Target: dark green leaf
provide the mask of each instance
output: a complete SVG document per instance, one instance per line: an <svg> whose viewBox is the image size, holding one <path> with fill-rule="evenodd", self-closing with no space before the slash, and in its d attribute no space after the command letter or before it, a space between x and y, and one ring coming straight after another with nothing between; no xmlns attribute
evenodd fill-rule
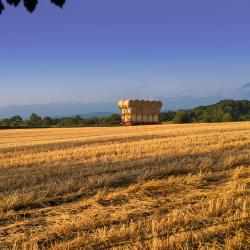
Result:
<svg viewBox="0 0 250 250"><path fill-rule="evenodd" d="M4 6L1 0L0 1L0 15L4 9Z"/></svg>
<svg viewBox="0 0 250 250"><path fill-rule="evenodd" d="M33 12L35 9L38 2L37 0L24 0L24 5L26 9L30 12Z"/></svg>
<svg viewBox="0 0 250 250"><path fill-rule="evenodd" d="M51 0L52 3L58 6L63 7L63 6L65 2L65 0Z"/></svg>
<svg viewBox="0 0 250 250"><path fill-rule="evenodd" d="M8 4L13 5L16 7L17 5L18 7L18 4L22 1L20 0L6 0Z"/></svg>

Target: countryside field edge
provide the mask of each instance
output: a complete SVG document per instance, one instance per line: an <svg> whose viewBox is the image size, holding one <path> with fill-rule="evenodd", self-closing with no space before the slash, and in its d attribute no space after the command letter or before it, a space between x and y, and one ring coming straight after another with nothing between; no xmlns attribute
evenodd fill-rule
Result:
<svg viewBox="0 0 250 250"><path fill-rule="evenodd" d="M0 249L182 249L250 249L250 200L249 196L250 180L250 121L230 123L196 124L143 126L133 127L43 129L8 130L0 130Z"/></svg>

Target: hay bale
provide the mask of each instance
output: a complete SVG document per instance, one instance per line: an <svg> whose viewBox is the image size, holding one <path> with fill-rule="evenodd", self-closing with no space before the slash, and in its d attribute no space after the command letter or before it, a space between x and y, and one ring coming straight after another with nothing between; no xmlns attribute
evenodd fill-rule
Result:
<svg viewBox="0 0 250 250"><path fill-rule="evenodd" d="M120 99L122 100L118 101L118 105L121 110L123 109L123 107L124 99Z"/></svg>
<svg viewBox="0 0 250 250"><path fill-rule="evenodd" d="M153 123L159 123L159 115L157 114L153 114Z"/></svg>
<svg viewBox="0 0 250 250"><path fill-rule="evenodd" d="M148 114L147 122L150 123L154 122L153 121L153 114Z"/></svg>
<svg viewBox="0 0 250 250"><path fill-rule="evenodd" d="M159 115L162 104L160 101L152 100L140 100L136 99L136 100L123 99L118 102L118 105L121 111L122 116L121 119L121 123L124 124L128 125L139 124L144 124L159 123Z"/></svg>
<svg viewBox="0 0 250 250"><path fill-rule="evenodd" d="M143 115L140 113L136 115L136 123L141 124L143 120Z"/></svg>

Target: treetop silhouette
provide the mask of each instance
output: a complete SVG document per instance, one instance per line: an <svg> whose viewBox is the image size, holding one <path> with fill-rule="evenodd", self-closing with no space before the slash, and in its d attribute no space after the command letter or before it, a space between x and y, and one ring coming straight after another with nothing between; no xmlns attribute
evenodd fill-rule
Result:
<svg viewBox="0 0 250 250"><path fill-rule="evenodd" d="M6 1L8 4L13 6L16 7L22 2L25 8L31 13L34 11L37 5L39 0L6 0ZM50 0L51 2L52 3L62 8L66 0ZM4 6L3 0L0 0L0 15L5 8L5 4Z"/></svg>

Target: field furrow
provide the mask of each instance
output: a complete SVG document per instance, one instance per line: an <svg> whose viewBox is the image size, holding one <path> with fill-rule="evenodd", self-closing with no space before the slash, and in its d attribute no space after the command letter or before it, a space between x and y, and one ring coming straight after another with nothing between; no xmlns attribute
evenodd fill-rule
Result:
<svg viewBox="0 0 250 250"><path fill-rule="evenodd" d="M0 131L0 249L210 249L250 249L250 122L233 123L168 125L104 128L40 129L6 130Z"/></svg>

